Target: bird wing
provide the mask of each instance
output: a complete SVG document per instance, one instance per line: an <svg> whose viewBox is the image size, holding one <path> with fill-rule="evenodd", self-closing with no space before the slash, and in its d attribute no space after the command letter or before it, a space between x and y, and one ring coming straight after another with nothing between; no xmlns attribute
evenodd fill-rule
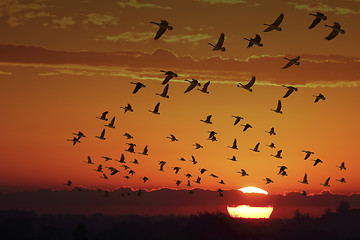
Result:
<svg viewBox="0 0 360 240"><path fill-rule="evenodd" d="M115 119L115 117L113 117L109 125L114 125Z"/></svg>
<svg viewBox="0 0 360 240"><path fill-rule="evenodd" d="M254 44L250 41L249 40L248 48L252 47Z"/></svg>
<svg viewBox="0 0 360 240"><path fill-rule="evenodd" d="M165 95L166 96L168 92L169 86L169 84L167 84L164 88L162 94L163 95Z"/></svg>
<svg viewBox="0 0 360 240"><path fill-rule="evenodd" d="M167 84L172 78L174 76L170 75L167 75L163 81L162 84L163 85Z"/></svg>
<svg viewBox="0 0 360 240"><path fill-rule="evenodd" d="M236 118L234 125L236 125L238 123L240 122L238 121L242 120L240 118Z"/></svg>
<svg viewBox="0 0 360 240"><path fill-rule="evenodd" d="M133 94L137 93L138 91L141 87L141 85L140 84L136 84L136 85L133 91Z"/></svg>
<svg viewBox="0 0 360 240"><path fill-rule="evenodd" d="M220 48L222 47L224 40L224 33L221 33L221 34L217 43L216 46Z"/></svg>
<svg viewBox="0 0 360 240"><path fill-rule="evenodd" d="M105 133L105 129L103 129L103 131L101 133L100 138L104 138Z"/></svg>
<svg viewBox="0 0 360 240"><path fill-rule="evenodd" d="M329 183L330 177L328 177L325 182L324 185L328 185Z"/></svg>
<svg viewBox="0 0 360 240"><path fill-rule="evenodd" d="M207 116L206 120L204 121L209 122L210 122L212 115L208 115L210 116Z"/></svg>
<svg viewBox="0 0 360 240"><path fill-rule="evenodd" d="M309 27L309 29L311 29L315 27L321 20L321 18L316 17L313 21L312 23Z"/></svg>
<svg viewBox="0 0 360 240"><path fill-rule="evenodd" d="M288 89L288 91L286 93L283 97L284 98L288 97L294 90L292 89Z"/></svg>
<svg viewBox="0 0 360 240"><path fill-rule="evenodd" d="M326 37L324 38L327 40L331 40L337 36L339 32L335 30L334 30Z"/></svg>
<svg viewBox="0 0 360 240"><path fill-rule="evenodd" d="M289 67L294 64L289 61L282 69L284 69Z"/></svg>
<svg viewBox="0 0 360 240"><path fill-rule="evenodd" d="M295 57L297 58L291 59L296 62L300 59L300 56Z"/></svg>
<svg viewBox="0 0 360 240"><path fill-rule="evenodd" d="M154 112L158 112L159 111L159 107L160 103L161 102L157 103L154 109Z"/></svg>
<svg viewBox="0 0 360 240"><path fill-rule="evenodd" d="M255 81L255 76L252 76L252 78L249 82L249 83L245 85L247 86L245 87L250 88L254 85Z"/></svg>
<svg viewBox="0 0 360 240"><path fill-rule="evenodd" d="M303 180L303 182L307 182L307 173L305 173Z"/></svg>
<svg viewBox="0 0 360 240"><path fill-rule="evenodd" d="M284 15L282 12L279 17L276 19L272 25L277 26L279 26L283 20L284 16Z"/></svg>
<svg viewBox="0 0 360 240"><path fill-rule="evenodd" d="M166 28L162 27L160 27L156 34L157 35L153 38L156 40L158 40L163 34L166 30Z"/></svg>
<svg viewBox="0 0 360 240"><path fill-rule="evenodd" d="M270 26L268 27L264 30L264 32L268 32L274 29Z"/></svg>
<svg viewBox="0 0 360 240"><path fill-rule="evenodd" d="M205 83L203 87L202 91L207 91L207 89L210 83L210 81L209 81Z"/></svg>
<svg viewBox="0 0 360 240"><path fill-rule="evenodd" d="M277 109L275 110L280 111L282 106L282 105L280 100L278 100L278 102Z"/></svg>
<svg viewBox="0 0 360 240"><path fill-rule="evenodd" d="M190 91L195 88L196 84L191 83L189 87L186 89L184 93L186 93Z"/></svg>
<svg viewBox="0 0 360 240"><path fill-rule="evenodd" d="M104 111L106 112L103 112L101 118L106 118L106 116L108 113L108 111Z"/></svg>
<svg viewBox="0 0 360 240"><path fill-rule="evenodd" d="M233 147L236 147L237 141L235 138L233 142Z"/></svg>
<svg viewBox="0 0 360 240"><path fill-rule="evenodd" d="M256 42L260 42L261 40L260 34L259 36L257 33L254 39Z"/></svg>

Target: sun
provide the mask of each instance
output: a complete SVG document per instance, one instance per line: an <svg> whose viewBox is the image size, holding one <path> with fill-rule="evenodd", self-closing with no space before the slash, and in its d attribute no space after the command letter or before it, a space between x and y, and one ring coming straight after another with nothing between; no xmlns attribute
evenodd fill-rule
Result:
<svg viewBox="0 0 360 240"><path fill-rule="evenodd" d="M268 195L268 192L260 188L255 187L251 186L247 186L249 187L246 187L238 189L240 191L244 193L256 193Z"/></svg>

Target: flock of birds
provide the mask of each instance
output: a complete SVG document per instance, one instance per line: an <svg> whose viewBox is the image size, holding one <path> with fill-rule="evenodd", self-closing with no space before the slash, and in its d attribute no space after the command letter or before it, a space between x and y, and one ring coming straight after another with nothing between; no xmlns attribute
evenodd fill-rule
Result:
<svg viewBox="0 0 360 240"><path fill-rule="evenodd" d="M103 164L98 164L94 171L101 173L100 177L109 181L109 177L119 173L122 167L125 172L124 178L128 179L132 177L136 174L135 169L132 167L141 163L135 158L127 164L124 153L122 153L120 159L114 159L107 156L100 156L105 162L114 161L122 165L116 166L107 166L103 167ZM197 175L191 183L190 179L194 176L189 172L184 172L186 187L191 188L193 183L200 184L206 171L209 172L209 176L218 180L219 185L226 183L216 174L201 166ZM179 76L172 71L159 70L164 73L165 77L161 84L165 86L162 92L155 94L163 98L169 98L168 92L171 79ZM208 94L209 90L210 81L206 82L202 87L199 81L195 79L189 80L184 80L189 82L189 86L185 89L184 93L188 93L197 87L200 92ZM157 40L168 30L174 30L167 21L161 19L161 23L151 22L159 27L154 39ZM282 12L279 17L271 24L263 24L268 27L263 32L269 32L274 30L281 31L280 25L285 17ZM344 34L345 32L341 27L339 23L335 22L333 26L325 25L333 30L325 39L330 40L336 37L339 33ZM134 137L128 133L122 134L129 142L125 143L129 146L125 151L132 154L136 154L135 150L136 144L131 142ZM224 43L225 37L224 33L221 33L217 44L208 43L215 50L225 51ZM308 14L316 17L308 28L313 28L322 21L328 18L322 13L318 12L315 14ZM254 38L243 38L249 42L248 47L257 46L262 47L261 38L257 33ZM257 78L253 75L251 79L247 84L237 83L237 87L253 92L252 88ZM244 118L240 116L233 115L234 121L233 125L239 125L243 127L243 132L253 127L249 123L243 124L239 124ZM74 146L81 143L81 139L86 137L83 132L79 131L77 133L73 133L74 137L66 140L72 141ZM299 65L300 56L292 59L285 58L289 62L281 69L285 69L295 65ZM282 85L287 90L282 98L287 98L294 92L298 91L297 87ZM132 92L134 94L138 93L141 89L147 86L140 82L129 82L135 86ZM288 167L284 165L280 165L277 175L288 176L287 171ZM279 99L275 108L270 110L282 115L282 103ZM109 112L105 111L99 116L95 118L105 122L109 120L107 116ZM209 135L207 140L218 141L216 137L217 132L213 131L208 131ZM115 115L105 126L110 129L115 129ZM153 110L148 111L154 114L160 115L160 101L155 106ZM177 177L180 171L185 171L184 167L176 166L171 167ZM208 115L205 119L200 119L201 122L212 125L212 115ZM321 93L315 96L314 103L325 100L325 96ZM124 109L124 113L135 111L129 103L125 106L120 108ZM96 138L103 141L105 140L106 129L104 128ZM159 171L165 171L166 161L158 161ZM167 138L172 142L178 142L179 140L172 132ZM309 159L314 152L307 150L301 150L306 154L304 160ZM305 173L303 179L297 182L304 184L309 184L307 173ZM250 176L245 169L236 172L242 177ZM148 156L148 146L146 145L142 152L136 153L144 156ZM276 154L270 155L276 158L282 159L282 150L278 150ZM312 159L314 167L323 162L320 158ZM238 150L236 137L232 144L228 148ZM199 164L195 156L191 155L190 162L194 165ZM259 153L260 141L254 147L249 150ZM325 187L330 187L330 176L324 183L319 183ZM276 135L275 128L271 127L270 131L266 131L270 136ZM174 180L177 187L185 181L180 178ZM143 176L139 178L145 183L151 180L148 176ZM85 163L91 165L95 164L89 155ZM269 184L274 182L270 177L264 178L265 184ZM337 166L340 170L346 170L344 161ZM194 143L193 148L198 149L204 148L200 143ZM220 187L217 192L219 197L223 197L223 191ZM276 148L274 143L270 143L267 147L272 149ZM335 179L341 183L346 183L345 178ZM70 179L64 185L69 186L73 186ZM236 156L227 159L231 161L237 161ZM186 159L182 157L178 160L186 163ZM140 196L143 190L139 189L137 194ZM190 188L189 193L193 194L194 190ZM306 195L306 191L302 191L301 195ZM109 172L104 174L104 168ZM74 188L78 190L83 190L79 187ZM108 196L108 191L105 191L105 195ZM102 189L97 190L102 191Z"/></svg>

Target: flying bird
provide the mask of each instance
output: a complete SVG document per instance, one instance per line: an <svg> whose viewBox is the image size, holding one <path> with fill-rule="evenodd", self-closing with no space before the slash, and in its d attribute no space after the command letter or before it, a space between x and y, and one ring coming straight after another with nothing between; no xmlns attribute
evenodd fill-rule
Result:
<svg viewBox="0 0 360 240"><path fill-rule="evenodd" d="M140 153L137 154L148 155L148 146L146 145L142 153L138 152Z"/></svg>
<svg viewBox="0 0 360 240"><path fill-rule="evenodd" d="M235 121L233 125L237 125L240 121L240 120L245 118L238 116L231 116L235 118Z"/></svg>
<svg viewBox="0 0 360 240"><path fill-rule="evenodd" d="M305 190L304 189L302 193L299 193L300 195L307 196L307 194Z"/></svg>
<svg viewBox="0 0 360 240"><path fill-rule="evenodd" d="M330 179L330 177L328 177L323 184L321 182L320 185L323 185L325 187L330 187L329 183Z"/></svg>
<svg viewBox="0 0 360 240"><path fill-rule="evenodd" d="M121 156L119 160L117 161L120 163L125 163L125 158L124 154L121 154Z"/></svg>
<svg viewBox="0 0 360 240"><path fill-rule="evenodd" d="M190 84L187 89L186 89L184 93L190 92L192 90L197 86L201 86L201 84L197 81L199 80L193 79L192 80L192 81L186 79L185 81L189 82Z"/></svg>
<svg viewBox="0 0 360 240"><path fill-rule="evenodd" d="M279 174L278 175L284 176L288 176L286 171L283 171Z"/></svg>
<svg viewBox="0 0 360 240"><path fill-rule="evenodd" d="M315 166L319 163L323 163L323 161L318 158L314 160L311 161L314 161L314 165L312 166Z"/></svg>
<svg viewBox="0 0 360 240"><path fill-rule="evenodd" d="M280 174L287 169L289 169L285 166L284 165L280 166L277 167L280 167L278 174Z"/></svg>
<svg viewBox="0 0 360 240"><path fill-rule="evenodd" d="M128 139L133 139L134 137L128 133L124 133L123 136L124 136Z"/></svg>
<svg viewBox="0 0 360 240"><path fill-rule="evenodd" d="M105 156L101 156L99 157L104 158L105 162L106 161L112 160L112 158Z"/></svg>
<svg viewBox="0 0 360 240"><path fill-rule="evenodd" d="M308 159L313 153L314 155L314 152L305 150L303 150L301 151L306 153L304 160Z"/></svg>
<svg viewBox="0 0 360 240"><path fill-rule="evenodd" d="M129 170L128 174L132 175L132 177L135 173L135 171L133 170Z"/></svg>
<svg viewBox="0 0 360 240"><path fill-rule="evenodd" d="M239 83L238 82L237 87L241 87L251 92L254 91L250 88L254 85L256 79L255 76L252 76L251 80L245 85L241 84L243 83Z"/></svg>
<svg viewBox="0 0 360 240"><path fill-rule="evenodd" d="M64 182L64 185L69 186L71 186L72 182L73 181L68 180L65 184Z"/></svg>
<svg viewBox="0 0 360 240"><path fill-rule="evenodd" d="M136 145L130 144L129 143L129 148L124 151L127 151L131 153L135 153L134 146Z"/></svg>
<svg viewBox="0 0 360 240"><path fill-rule="evenodd" d="M128 104L124 107L119 107L123 109L124 109L124 113L126 113L128 111L133 112L134 111L131 105L129 104Z"/></svg>
<svg viewBox="0 0 360 240"><path fill-rule="evenodd" d="M74 136L75 134L78 138L79 139L83 137L86 137L85 134L80 131L77 132L79 133L73 133Z"/></svg>
<svg viewBox="0 0 360 240"><path fill-rule="evenodd" d="M305 174L302 181L297 181L304 184L308 184L307 176L306 172Z"/></svg>
<svg viewBox="0 0 360 240"><path fill-rule="evenodd" d="M208 115L205 120L199 120L201 121L208 124L212 124L211 120L212 116L213 115Z"/></svg>
<svg viewBox="0 0 360 240"><path fill-rule="evenodd" d="M259 148L260 143L259 141L253 149L249 149L255 152L260 152L258 148Z"/></svg>
<svg viewBox="0 0 360 240"><path fill-rule="evenodd" d="M150 22L150 23L155 24L159 26L159 28L154 38L156 40L157 40L164 34L166 30L173 30L173 27L169 25L169 23L165 20L161 20L161 22L159 23L154 22Z"/></svg>
<svg viewBox="0 0 360 240"><path fill-rule="evenodd" d="M214 178L218 178L218 176L212 173L209 175Z"/></svg>
<svg viewBox="0 0 360 240"><path fill-rule="evenodd" d="M273 143L269 144L271 145L265 145L271 148L275 148L275 144Z"/></svg>
<svg viewBox="0 0 360 240"><path fill-rule="evenodd" d="M201 169L200 170L201 175L202 174L207 171L207 169L203 168Z"/></svg>
<svg viewBox="0 0 360 240"><path fill-rule="evenodd" d="M269 178L262 179L267 182L265 183L268 184L275 182Z"/></svg>
<svg viewBox="0 0 360 240"><path fill-rule="evenodd" d="M175 174L177 174L181 168L182 167L173 167L173 169L175 172Z"/></svg>
<svg viewBox="0 0 360 240"><path fill-rule="evenodd" d="M111 128L115 128L114 124L115 120L115 117L113 117L109 124L103 126L105 126Z"/></svg>
<svg viewBox="0 0 360 240"><path fill-rule="evenodd" d="M163 171L165 170L163 168L166 163L165 161L159 161L160 169L158 170Z"/></svg>
<svg viewBox="0 0 360 240"><path fill-rule="evenodd" d="M159 111L160 102L158 102L154 108L154 110L149 110L149 112L151 112L155 114L159 114L158 115L160 114Z"/></svg>
<svg viewBox="0 0 360 240"><path fill-rule="evenodd" d="M77 143L81 143L79 139L80 138L74 137L72 138L74 139L67 139L67 141L72 141L73 142L73 146Z"/></svg>
<svg viewBox="0 0 360 240"><path fill-rule="evenodd" d="M175 183L178 187L180 185L182 181L180 180L175 180L176 182Z"/></svg>
<svg viewBox="0 0 360 240"><path fill-rule="evenodd" d="M343 161L339 166L335 166L337 167L341 170L346 170L345 164Z"/></svg>
<svg viewBox="0 0 360 240"><path fill-rule="evenodd" d="M138 160L136 159L132 160L134 161L129 161L134 164L139 164Z"/></svg>
<svg viewBox="0 0 360 240"><path fill-rule="evenodd" d="M209 81L205 83L202 89L197 89L203 93L208 93L206 94L210 93L208 91L208 87L210 83L210 81Z"/></svg>
<svg viewBox="0 0 360 240"><path fill-rule="evenodd" d="M324 100L327 99L323 96L325 95L322 95L320 92L320 94L316 96L317 95L313 95L313 97L315 97L314 103L316 103L320 100Z"/></svg>
<svg viewBox="0 0 360 240"><path fill-rule="evenodd" d="M299 58L300 60L300 56L295 57L297 58L290 59L285 57L284 59L288 60L288 63L281 69L285 69L288 68L293 65L300 65Z"/></svg>
<svg viewBox="0 0 360 240"><path fill-rule="evenodd" d="M231 146L227 146L230 148L238 150L237 144L237 140L235 139L234 138L233 145Z"/></svg>
<svg viewBox="0 0 360 240"><path fill-rule="evenodd" d="M132 84L136 85L133 91L133 94L137 93L141 88L145 88L146 86L140 82L129 82Z"/></svg>
<svg viewBox="0 0 360 240"><path fill-rule="evenodd" d="M273 30L282 31L282 28L280 27L279 26L283 20L284 16L284 15L282 12L279 17L271 24L263 24L267 26L268 26L264 31L264 32L268 32Z"/></svg>
<svg viewBox="0 0 360 240"><path fill-rule="evenodd" d="M311 13L308 15L315 16L315 18L311 24L308 28L311 29L315 27L321 20L327 20L327 17L322 13L318 12L315 14L311 14Z"/></svg>
<svg viewBox="0 0 360 240"><path fill-rule="evenodd" d="M240 170L242 171L238 171L236 172L241 174L241 176L249 176L247 172L243 169Z"/></svg>
<svg viewBox="0 0 360 240"><path fill-rule="evenodd" d="M195 146L195 149L203 148L203 146L198 143L196 143L192 145Z"/></svg>
<svg viewBox="0 0 360 240"><path fill-rule="evenodd" d="M252 128L252 126L251 125L247 123L248 124L242 125L240 126L244 126L243 132L244 130L245 132L248 128Z"/></svg>
<svg viewBox="0 0 360 240"><path fill-rule="evenodd" d="M346 183L345 177L344 179L343 177L340 179L335 179L335 180L340 182L341 183Z"/></svg>
<svg viewBox="0 0 360 240"><path fill-rule="evenodd" d="M237 161L236 157L234 156L231 157L233 158L226 158L229 160L233 161Z"/></svg>
<svg viewBox="0 0 360 240"><path fill-rule="evenodd" d="M105 140L106 139L105 136L105 129L103 129L100 135L101 136L95 136L101 140Z"/></svg>
<svg viewBox="0 0 360 240"><path fill-rule="evenodd" d="M162 93L160 94L156 93L156 95L158 95L164 98L168 98L170 97L166 94L168 94L169 84L165 84L167 85L165 86Z"/></svg>
<svg viewBox="0 0 360 240"><path fill-rule="evenodd" d="M97 169L93 169L95 170L93 171L102 172L102 165L100 165L102 164L98 165Z"/></svg>
<svg viewBox="0 0 360 240"><path fill-rule="evenodd" d="M218 50L225 51L225 47L223 47L224 39L225 38L224 33L221 33L217 43L218 44L214 45L213 44L209 42L208 44L212 46L214 51Z"/></svg>
<svg viewBox="0 0 360 240"><path fill-rule="evenodd" d="M189 173L188 173L185 175L188 179L192 177L193 176Z"/></svg>
<svg viewBox="0 0 360 240"><path fill-rule="evenodd" d="M345 32L342 28L341 30L341 26L338 22L334 22L334 25L333 26L325 25L327 27L332 28L332 32L326 37L324 38L327 40L331 40L336 37L339 33L344 34L345 34Z"/></svg>
<svg viewBox="0 0 360 240"><path fill-rule="evenodd" d="M92 161L90 156L88 156L87 159L89 161L84 161L85 163L90 164L94 164Z"/></svg>
<svg viewBox="0 0 360 240"><path fill-rule="evenodd" d="M282 154L282 150L277 151L277 153L276 155L272 155L270 156L274 156L274 157L282 159L281 152Z"/></svg>
<svg viewBox="0 0 360 240"><path fill-rule="evenodd" d="M200 184L201 178L202 177L197 177L197 180L193 182Z"/></svg>
<svg viewBox="0 0 360 240"><path fill-rule="evenodd" d="M214 134L218 134L214 131L208 131L209 133L209 135L208 139L210 139L216 135Z"/></svg>
<svg viewBox="0 0 360 240"><path fill-rule="evenodd" d="M183 161L187 161L182 157L178 160Z"/></svg>
<svg viewBox="0 0 360 240"><path fill-rule="evenodd" d="M168 71L160 70L160 72L164 72L166 76L162 83L162 85L164 85L168 83L173 77L177 77L179 76L175 73L171 71Z"/></svg>
<svg viewBox="0 0 360 240"><path fill-rule="evenodd" d="M282 106L281 100L278 100L277 108L275 109L269 109L275 112L276 113L284 114L283 113L281 110Z"/></svg>
<svg viewBox="0 0 360 240"><path fill-rule="evenodd" d="M149 180L149 178L145 176L141 178L144 182L144 183Z"/></svg>
<svg viewBox="0 0 360 240"><path fill-rule="evenodd" d="M216 136L213 136L209 139L208 140L214 141L212 142L216 141L217 141L217 140Z"/></svg>
<svg viewBox="0 0 360 240"><path fill-rule="evenodd" d="M224 184L225 184L223 180L219 180L221 181L217 183Z"/></svg>
<svg viewBox="0 0 360 240"><path fill-rule="evenodd" d="M270 134L270 137L272 135L276 135L276 132L274 131L274 127L271 127L270 131L264 131Z"/></svg>
<svg viewBox="0 0 360 240"><path fill-rule="evenodd" d="M242 39L249 41L248 48L253 47L251 46L256 45L260 47L264 46L263 45L261 42L261 38L260 35L256 34L255 38L249 38L251 39L245 38Z"/></svg>
<svg viewBox="0 0 360 240"><path fill-rule="evenodd" d="M166 138L172 139L171 140L172 142L177 141L179 140L172 134L169 135L171 136Z"/></svg>
<svg viewBox="0 0 360 240"><path fill-rule="evenodd" d="M194 165L198 163L193 155L191 155L192 160L191 158L190 163L191 161Z"/></svg>
<svg viewBox="0 0 360 240"><path fill-rule="evenodd" d="M291 95L294 91L298 91L298 88L291 86L281 85L284 87L288 89L284 96L282 97L285 98L286 98Z"/></svg>
<svg viewBox="0 0 360 240"><path fill-rule="evenodd" d="M105 111L105 113L104 111L100 117L95 117L97 118L105 121L109 120L106 118L106 116L108 113L108 111Z"/></svg>

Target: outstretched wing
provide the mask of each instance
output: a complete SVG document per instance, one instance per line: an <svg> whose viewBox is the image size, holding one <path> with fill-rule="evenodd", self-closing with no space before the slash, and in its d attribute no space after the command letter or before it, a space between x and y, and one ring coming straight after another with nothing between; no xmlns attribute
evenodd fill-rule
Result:
<svg viewBox="0 0 360 240"><path fill-rule="evenodd" d="M339 32L335 30L334 30L326 37L324 38L327 40L331 40L337 36Z"/></svg>
<svg viewBox="0 0 360 240"><path fill-rule="evenodd" d="M172 78L174 76L170 75L167 75L163 81L162 84L163 85L167 84Z"/></svg>
<svg viewBox="0 0 360 240"><path fill-rule="evenodd" d="M162 94L163 95L167 95L169 87L169 84L167 84L164 88Z"/></svg>
<svg viewBox="0 0 360 240"><path fill-rule="evenodd" d="M254 39L255 41L260 42L261 40L260 34L259 36L257 33Z"/></svg>
<svg viewBox="0 0 360 240"><path fill-rule="evenodd" d="M294 90L290 88L289 90L288 88L288 90L284 96L282 97L284 98L288 97Z"/></svg>
<svg viewBox="0 0 360 240"><path fill-rule="evenodd" d="M192 84L192 82L189 87L186 89L184 93L186 93L190 91L195 88L196 84Z"/></svg>
<svg viewBox="0 0 360 240"><path fill-rule="evenodd" d="M289 61L282 69L284 69L289 67L294 64Z"/></svg>
<svg viewBox="0 0 360 240"><path fill-rule="evenodd" d="M158 40L163 34L166 30L166 28L160 27L156 34L157 35L153 38L156 40Z"/></svg>
<svg viewBox="0 0 360 240"><path fill-rule="evenodd" d="M238 124L241 119L240 118L236 118L234 125Z"/></svg>
<svg viewBox="0 0 360 240"><path fill-rule="evenodd" d="M268 27L264 30L264 32L268 32L274 29L270 26Z"/></svg>
<svg viewBox="0 0 360 240"><path fill-rule="evenodd" d="M313 21L312 23L309 27L309 29L311 29L315 27L321 20L321 18L316 17Z"/></svg>
<svg viewBox="0 0 360 240"><path fill-rule="evenodd" d="M284 15L282 12L280 15L275 21L272 25L273 25L278 27L281 23L283 21Z"/></svg>
<svg viewBox="0 0 360 240"><path fill-rule="evenodd" d="M221 33L221 34L218 41L216 45L217 46L221 48L223 44L224 40L224 33Z"/></svg>
<svg viewBox="0 0 360 240"><path fill-rule="evenodd" d="M133 91L133 94L137 93L141 87L141 85L140 84L136 84L136 85Z"/></svg>
<svg viewBox="0 0 360 240"><path fill-rule="evenodd" d="M282 106L282 105L280 100L278 100L278 102L277 109L275 110L280 111ZM280 151L282 151L281 149Z"/></svg>
<svg viewBox="0 0 360 240"><path fill-rule="evenodd" d="M246 86L248 88L250 88L254 85L255 81L255 76L252 76L252 78Z"/></svg>
<svg viewBox="0 0 360 240"><path fill-rule="evenodd" d="M210 81L209 81L205 83L202 90L205 91L207 91L207 89L210 83Z"/></svg>
<svg viewBox="0 0 360 240"><path fill-rule="evenodd" d="M250 41L249 40L248 48L252 47L254 44Z"/></svg>
<svg viewBox="0 0 360 240"><path fill-rule="evenodd" d="M160 103L161 102L157 103L154 109L154 112L158 112L159 111L159 107Z"/></svg>

